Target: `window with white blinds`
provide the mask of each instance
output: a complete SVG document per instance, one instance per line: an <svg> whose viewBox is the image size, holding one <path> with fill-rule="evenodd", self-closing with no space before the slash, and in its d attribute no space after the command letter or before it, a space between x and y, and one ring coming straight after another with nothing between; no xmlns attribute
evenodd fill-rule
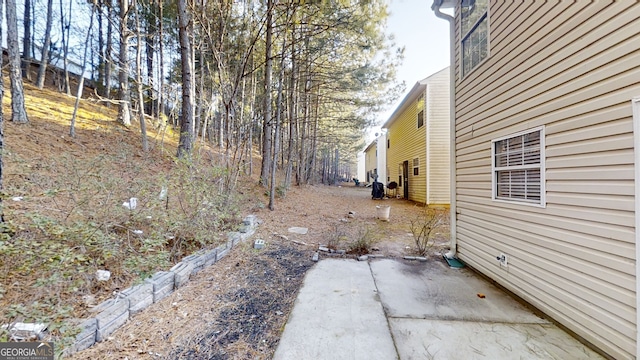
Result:
<svg viewBox="0 0 640 360"><path fill-rule="evenodd" d="M492 141L493 195L493 200L505 200L536 204L544 206L544 127L532 130Z"/></svg>

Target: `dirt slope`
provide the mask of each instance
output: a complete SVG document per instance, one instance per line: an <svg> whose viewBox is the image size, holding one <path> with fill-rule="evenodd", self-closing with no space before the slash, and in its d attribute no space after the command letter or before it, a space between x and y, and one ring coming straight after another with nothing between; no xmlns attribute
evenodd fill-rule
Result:
<svg viewBox="0 0 640 360"><path fill-rule="evenodd" d="M285 199L278 200L276 211L260 210L256 214L262 222L252 239L263 238L268 245L261 251L253 250L248 242L235 248L230 255L211 267L200 272L184 287L133 318L106 341L75 355L74 359L176 359L270 359L277 346L281 331L291 310L305 273L313 264L311 258L318 244L327 244L339 234L342 238L337 248L345 248L367 228L376 253L394 257L414 253L409 221L421 213L423 206L402 200L370 200L370 189L347 187L309 186L291 189ZM377 204L391 204L390 222L382 222L375 218ZM287 230L291 226L308 227L307 235L290 234ZM437 249L441 249L446 234L441 233ZM348 218L349 211L355 212L355 217ZM344 255L350 259L355 255Z"/></svg>

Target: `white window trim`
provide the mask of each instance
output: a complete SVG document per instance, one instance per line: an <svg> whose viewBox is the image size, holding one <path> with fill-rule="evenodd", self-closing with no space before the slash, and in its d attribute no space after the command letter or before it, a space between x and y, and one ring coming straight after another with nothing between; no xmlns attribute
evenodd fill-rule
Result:
<svg viewBox="0 0 640 360"><path fill-rule="evenodd" d="M465 34L462 34L459 44L460 52L460 60L459 69L461 75L461 79L465 78L472 73L484 63L489 60L490 54L491 42L490 5L490 0L487 3L487 8L485 14L478 19ZM464 47L463 43L478 26L481 21L486 18L487 24L487 56L483 59L475 66L465 73L464 68ZM459 25L461 30L462 26L462 18L460 15Z"/></svg>
<svg viewBox="0 0 640 360"><path fill-rule="evenodd" d="M491 152L492 190L492 200L496 202L514 204L544 208L546 208L546 182L545 175L546 171L545 158L545 126L541 126L535 128L529 129L495 139L491 141ZM530 133L540 131L540 199L540 203L531 202L516 200L510 200L497 197L497 185L495 155L495 143L506 139L521 136ZM538 165L524 165L520 166L513 166L512 169L523 169L538 168Z"/></svg>

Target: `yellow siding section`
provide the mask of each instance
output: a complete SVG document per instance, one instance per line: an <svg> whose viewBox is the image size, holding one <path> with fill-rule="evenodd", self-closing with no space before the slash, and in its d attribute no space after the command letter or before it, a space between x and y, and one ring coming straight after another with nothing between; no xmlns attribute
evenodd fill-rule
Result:
<svg viewBox="0 0 640 360"><path fill-rule="evenodd" d="M389 170L388 176L394 181L398 182L401 175L401 166L404 161L409 161L409 174L408 178L409 186L409 199L417 202L426 203L426 138L425 136L426 126L417 129L417 117L419 110L424 109L424 101L411 100L407 105L403 112L398 115L397 119L388 127L387 137L389 141L389 147L387 150L387 166ZM413 174L413 158L419 158L419 173L417 176ZM402 195L404 191L404 184L400 181L398 190L398 194Z"/></svg>
<svg viewBox="0 0 640 360"><path fill-rule="evenodd" d="M634 203L634 152L631 98L640 95L640 5L635 1L529 1L507 2L493 0L489 10L489 57L464 78L460 79L460 28L456 36L456 170L458 256L466 263L490 277L614 358L629 359L636 356L636 301ZM546 208L492 201L491 140L545 125ZM508 269L501 268L495 258L500 253L508 254Z"/></svg>
<svg viewBox="0 0 640 360"><path fill-rule="evenodd" d="M383 127L387 129L387 138L389 142L389 147L386 151L386 166L388 179L399 183L397 194L404 195L405 191L404 181L400 181L404 162L408 161L408 199L429 205L450 205L450 155L449 68L445 68L416 84ZM418 129L418 115L420 111L424 111L423 125ZM418 174L414 175L414 158L418 163Z"/></svg>

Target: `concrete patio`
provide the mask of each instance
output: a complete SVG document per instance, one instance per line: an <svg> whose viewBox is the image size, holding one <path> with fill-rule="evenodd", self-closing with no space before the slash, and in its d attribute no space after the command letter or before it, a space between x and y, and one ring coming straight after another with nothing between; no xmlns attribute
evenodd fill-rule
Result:
<svg viewBox="0 0 640 360"><path fill-rule="evenodd" d="M538 316L504 292L468 269L451 269L441 260L432 258L428 262L382 259L360 262L352 260L328 259L320 261L307 275L274 357L275 360L330 359L513 359L603 359L600 355L591 350L547 320Z"/></svg>

